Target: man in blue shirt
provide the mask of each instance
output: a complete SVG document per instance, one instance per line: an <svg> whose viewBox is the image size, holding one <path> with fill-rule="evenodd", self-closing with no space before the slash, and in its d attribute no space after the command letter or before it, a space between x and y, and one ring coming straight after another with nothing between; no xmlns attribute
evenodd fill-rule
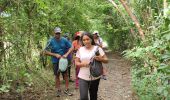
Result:
<svg viewBox="0 0 170 100"><path fill-rule="evenodd" d="M54 30L54 37L49 40L46 46L45 50L45 54L50 56L52 57L51 61L52 59L54 73L55 77L55 82L57 90L57 97L60 97L61 93L60 84L60 79L59 64L59 59L62 58L67 58L67 57L71 52L72 50L71 49L72 45L70 44L68 40L63 37L61 37L61 29L58 27L57 26ZM65 89L64 93L70 96L72 96L72 93L69 92L68 87L69 83L68 79L67 70L64 72L62 72L63 78L64 76L66 91Z"/></svg>

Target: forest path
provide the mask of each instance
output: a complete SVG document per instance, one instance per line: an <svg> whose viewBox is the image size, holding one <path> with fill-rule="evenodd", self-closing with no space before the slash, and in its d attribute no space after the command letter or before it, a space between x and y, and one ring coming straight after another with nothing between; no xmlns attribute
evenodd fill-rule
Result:
<svg viewBox="0 0 170 100"><path fill-rule="evenodd" d="M131 83L130 66L130 62L124 59L117 53L114 54L110 52L106 52L107 55L109 59L109 63L104 65L107 69L107 80L105 80L101 79L100 82L98 96L98 100L137 100L131 87ZM79 90L77 89L75 89L75 84L74 82L70 82L69 84L69 88L70 90L73 94L73 96L69 96L65 95L62 91L61 97L56 97L56 93L55 86L53 86L47 87L47 88L40 91L29 91L27 88L27 90L24 94L20 94L23 96L18 96L20 95L12 93L1 95L0 96L0 100L79 100ZM64 90L65 85L63 79L61 75L61 89ZM72 75L72 78L75 79L75 68L73 67L71 71ZM52 71L53 70L49 71L52 72Z"/></svg>
<svg viewBox="0 0 170 100"><path fill-rule="evenodd" d="M107 52L107 55L109 59L109 63L105 65L104 65L107 69L107 80L105 80L101 79L99 87L98 98L98 100L137 100L132 91L131 86L130 66L130 62L122 58L120 55L111 53L112 52ZM55 96L55 91L49 95L44 99L42 100L79 100L79 90L77 90L75 89L75 85L74 83L70 83L70 91L75 95L71 96L67 96L63 93L62 92L62 96L58 98L58 97ZM62 84L62 88L64 88L64 84ZM73 69L72 72L74 72L74 68L71 69ZM74 75L73 78L75 77Z"/></svg>

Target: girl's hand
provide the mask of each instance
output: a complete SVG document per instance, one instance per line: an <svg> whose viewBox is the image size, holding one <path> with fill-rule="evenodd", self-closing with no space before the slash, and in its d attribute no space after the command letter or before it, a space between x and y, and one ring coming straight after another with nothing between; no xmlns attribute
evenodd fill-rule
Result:
<svg viewBox="0 0 170 100"><path fill-rule="evenodd" d="M95 56L94 59L98 61L102 61L103 57L99 55L100 56Z"/></svg>

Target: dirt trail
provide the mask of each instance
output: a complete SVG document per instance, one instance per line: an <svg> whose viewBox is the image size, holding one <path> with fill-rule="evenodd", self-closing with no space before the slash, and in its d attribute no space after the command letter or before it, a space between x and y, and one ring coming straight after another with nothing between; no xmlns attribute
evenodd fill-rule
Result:
<svg viewBox="0 0 170 100"><path fill-rule="evenodd" d="M125 60L117 54L115 54L107 53L109 59L109 63L107 65L103 65L106 66L108 71L107 80L101 80L100 82L98 98L100 98L97 100L136 100L134 96L132 96L133 93L131 89L131 85L130 68L130 64L129 62ZM51 93L54 94L50 96L46 96L48 97L44 99L47 100L78 100L79 98L79 91L74 89L74 83L72 83L69 85L71 86L70 89L74 94L72 97L67 96L64 94L62 94L62 97L58 98L54 96L55 92Z"/></svg>
<svg viewBox="0 0 170 100"><path fill-rule="evenodd" d="M113 54L109 52L108 51L107 55L109 59L109 63L103 66L106 66L108 71L107 80L105 80L101 79L99 87L98 100L137 100L133 94L132 89L131 91L131 86L130 67L130 63L126 60L125 60L120 56L117 54ZM78 100L79 98L79 90L77 90L75 89L75 85L72 81L72 83L70 83L70 91L75 95L71 96L64 95L63 91L61 97L56 97L56 91L54 87L51 87L51 88L44 91L42 91L31 93L28 91L26 95L25 94L22 98L14 96L19 100ZM0 96L0 99L5 100L14 100L14 97L9 95L5 95L1 98ZM64 89L64 81L62 81L61 88ZM75 73L74 70L76 68L72 68L72 73L73 73ZM73 74L73 78L76 76Z"/></svg>
<svg viewBox="0 0 170 100"><path fill-rule="evenodd" d="M99 92L99 97L102 98L98 100L136 100L131 89L131 84L130 67L130 62L129 62L126 60L125 60L118 55L116 54L108 54L109 60L109 62L106 66L108 70L108 79L106 81L102 80L101 80Z"/></svg>

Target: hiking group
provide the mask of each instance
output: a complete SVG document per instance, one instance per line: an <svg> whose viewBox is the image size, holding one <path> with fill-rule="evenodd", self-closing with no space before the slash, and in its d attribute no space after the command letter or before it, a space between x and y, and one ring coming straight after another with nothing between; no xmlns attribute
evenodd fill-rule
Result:
<svg viewBox="0 0 170 100"><path fill-rule="evenodd" d="M101 37L100 36L98 31L94 31L92 35L88 32L83 31L79 31L74 34L74 38L73 42L70 38L70 34L69 33L65 33L63 37L61 36L62 30L58 27L57 26L54 30L54 37L50 38L44 50L44 54L51 56L51 60L53 65L53 70L55 77L56 96L59 97L61 96L60 79L60 74L62 74L63 78L65 81L65 90L63 91L66 95L70 96L74 95L69 91L69 82L75 82L75 89L79 89L80 95L80 100L91 100L97 100L97 96L98 88L100 82L100 78L106 80L106 69L104 66L102 71L102 75L95 77L91 76L90 72L90 68L89 64L92 58L98 61L103 63L107 63L108 59L104 52L102 48L103 46L103 41ZM72 80L71 75L71 66L74 65L75 67L75 80ZM98 47L99 54L95 56L95 52Z"/></svg>

